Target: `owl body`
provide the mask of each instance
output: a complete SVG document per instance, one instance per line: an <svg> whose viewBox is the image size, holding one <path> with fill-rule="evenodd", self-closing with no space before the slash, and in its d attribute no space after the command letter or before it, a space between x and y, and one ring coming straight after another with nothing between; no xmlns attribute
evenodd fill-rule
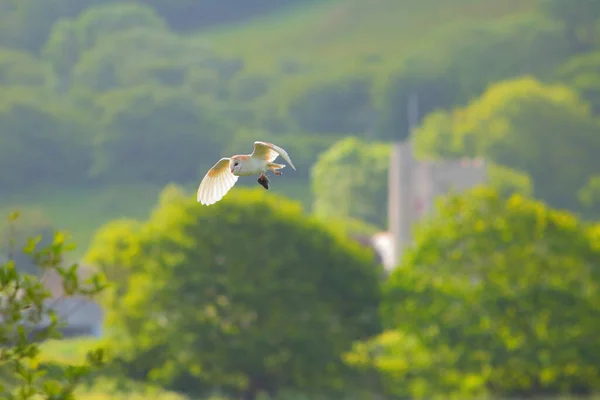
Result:
<svg viewBox="0 0 600 400"><path fill-rule="evenodd" d="M222 199L235 184L239 177L243 177L255 175L259 175L257 182L266 189L269 189L269 180L265 174L267 171L271 171L276 175L282 175L280 170L286 166L283 164L278 164L273 162L278 156L282 156L295 171L294 165L285 150L273 144L266 142L256 141L254 144L254 150L252 154L246 155L235 155L228 158L221 158L206 174L200 184L197 191L197 201L204 205L210 205L215 203Z"/></svg>
<svg viewBox="0 0 600 400"><path fill-rule="evenodd" d="M269 162L265 160L245 155L232 156L230 162L230 169L232 173L237 176L250 176L265 173L268 169ZM237 160L239 168L235 168Z"/></svg>

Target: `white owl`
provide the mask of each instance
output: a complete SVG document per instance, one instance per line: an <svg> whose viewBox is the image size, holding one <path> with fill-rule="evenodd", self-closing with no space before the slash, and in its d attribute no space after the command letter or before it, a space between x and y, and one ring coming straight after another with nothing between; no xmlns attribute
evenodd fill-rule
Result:
<svg viewBox="0 0 600 400"><path fill-rule="evenodd" d="M294 166L285 150L273 144L260 141L255 141L253 153L248 155L235 155L229 158L221 158L206 174L200 184L197 191L197 201L204 205L211 205L221 200L235 184L240 176L245 176L260 175L257 182L261 184L265 189L269 189L269 180L265 174L268 171L272 171L277 175L282 175L281 169L286 165L273 163L274 160L279 156L283 157L291 167L295 170Z"/></svg>

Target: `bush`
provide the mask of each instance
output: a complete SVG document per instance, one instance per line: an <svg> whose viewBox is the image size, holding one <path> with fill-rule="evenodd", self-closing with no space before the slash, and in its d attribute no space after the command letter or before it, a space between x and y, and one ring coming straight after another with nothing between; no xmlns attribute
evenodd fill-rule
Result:
<svg viewBox="0 0 600 400"><path fill-rule="evenodd" d="M523 172L531 177L535 196L555 207L578 210L580 206L576 193L600 167L600 160L597 156L600 145L600 124L591 113L590 106L571 89L563 85L545 85L530 77L495 83L479 98L474 100L467 106L448 113L439 112L428 117L416 133L415 147L421 155L448 156L482 156L491 162Z"/></svg>
<svg viewBox="0 0 600 400"><path fill-rule="evenodd" d="M21 399L35 398L39 396L56 399L71 399L76 388L94 369L103 363L104 349L89 350L84 361L64 368L51 363L40 363L40 343L49 339L60 338L60 325L64 324L49 300L51 293L44 279L50 274L56 275L65 297L77 296L90 297L99 294L105 287L99 274L95 274L86 281L80 280L77 264L65 267L63 258L64 254L71 246L66 240L66 234L57 231L51 243L41 249L35 238L31 238L22 248L23 252L31 256L42 273L37 277L22 270L14 258L0 258L0 349L0 394L2 398ZM15 212L8 217L10 223L17 220L19 214Z"/></svg>
<svg viewBox="0 0 600 400"><path fill-rule="evenodd" d="M304 214L299 205L265 191L237 188L214 206L200 207L193 196L182 196L172 189L164 193L159 206L139 230L123 229L113 232L115 236L128 234L127 240L100 241L93 244L86 258L89 262L109 270L122 267L128 277L115 285L114 294L108 304L115 333L114 343L122 357L122 362L128 374L148 377L174 389L189 393L207 392L218 386L252 398L261 392L273 394L285 388L313 391L340 386L342 366L340 356L355 340L376 333L379 327L377 318L379 271L370 252L349 239L333 233Z"/></svg>
<svg viewBox="0 0 600 400"><path fill-rule="evenodd" d="M337 142L321 155L313 167L311 172L312 188L314 199L313 211L317 217L325 220L331 217L356 219L365 221L381 228L386 227L387 215L387 200L388 172L391 147L385 143L369 142L353 137L349 137Z"/></svg>
<svg viewBox="0 0 600 400"><path fill-rule="evenodd" d="M481 395L491 391L492 395L509 397L569 394L584 395L600 390L600 369L595 361L600 352L596 333L599 327L595 305L600 301L599 282L600 247L597 234L571 214L554 210L543 204L517 194L505 199L489 188L479 188L460 196L449 196L440 202L435 216L422 223L415 233L413 246L403 257L402 265L394 271L386 285L382 309L386 326L416 339L416 345L425 349L426 358L421 360L416 371L409 370L408 382L400 381L402 385L424 379L428 382L445 383L442 394L469 389L470 394ZM393 370L402 372L404 365L399 363ZM427 392L429 398L437 393Z"/></svg>

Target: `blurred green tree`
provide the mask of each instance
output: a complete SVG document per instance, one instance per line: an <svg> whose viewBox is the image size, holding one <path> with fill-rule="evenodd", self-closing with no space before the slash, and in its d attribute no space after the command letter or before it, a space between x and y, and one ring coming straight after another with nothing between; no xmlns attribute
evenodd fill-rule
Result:
<svg viewBox="0 0 600 400"><path fill-rule="evenodd" d="M0 190L5 190L43 184L63 184L66 180L72 184L81 183L88 178L92 160L92 137L95 129L94 124L89 122L87 113L73 106L68 99L62 98L48 91L37 88L9 87L2 90L0 94L0 171L5 171L0 176Z"/></svg>
<svg viewBox="0 0 600 400"><path fill-rule="evenodd" d="M374 126L375 118L371 96L371 80L367 77L350 77L324 82L319 82L305 88L291 103L288 110L290 117L299 130L308 132L324 134L361 134L370 129Z"/></svg>
<svg viewBox="0 0 600 400"><path fill-rule="evenodd" d="M568 45L564 39L560 25L534 14L515 17L493 22L461 24L447 31L441 32L429 46L422 46L416 53L408 55L402 67L386 84L381 94L386 100L381 110L379 137L384 138L402 139L408 137L408 109L411 96L416 96L418 104L418 120L422 119L433 112L465 104L473 98L481 95L493 82L530 74L542 78L552 74L556 66L563 62L570 54Z"/></svg>
<svg viewBox="0 0 600 400"><path fill-rule="evenodd" d="M355 342L352 349L344 357L346 363L354 368L357 373L357 382L373 396L377 395L381 398L405 399L410 398L420 399L427 398L471 398L483 393L485 381L479 372L464 372L455 366L461 352L448 347L429 348L419 335L399 329L389 329L379 335L368 340Z"/></svg>
<svg viewBox="0 0 600 400"><path fill-rule="evenodd" d="M313 211L318 218L325 219L332 217L356 219L365 221L385 230L387 218L387 180L391 147L385 143L369 142L353 137L348 137L337 142L326 151L320 155L311 172L311 182L314 200Z"/></svg>
<svg viewBox="0 0 600 400"><path fill-rule="evenodd" d="M556 75L556 79L577 91L581 96L592 104L593 111L596 115L600 115L600 76L597 71L600 71L600 51L596 51L577 55L569 59L557 69Z"/></svg>
<svg viewBox="0 0 600 400"><path fill-rule="evenodd" d="M128 87L144 85L153 82L166 85L179 87L181 91L192 92L197 96L204 95L217 100L226 100L228 96L228 85L230 80L243 69L243 62L234 58L230 59L217 55L203 42L180 36L163 29L150 26L142 26L104 35L99 38L95 45L81 55L72 69L72 87L79 90L86 89L95 92L101 92Z"/></svg>
<svg viewBox="0 0 600 400"><path fill-rule="evenodd" d="M45 43L54 24L62 18L70 18L74 17L87 8L107 1L105 0L51 0L40 2L33 0L0 0L0 42L9 47L21 49L34 53L38 53Z"/></svg>
<svg viewBox="0 0 600 400"><path fill-rule="evenodd" d="M199 171L205 171L215 163L224 144L232 135L232 129L214 106L201 102L191 94L167 87L146 85L110 91L98 98L96 106L101 113L105 129L95 142L95 163L93 175L108 181L166 183L173 181L186 182L198 180L203 174Z"/></svg>
<svg viewBox="0 0 600 400"><path fill-rule="evenodd" d="M41 248L46 248L52 244L55 230L52 223L40 209L32 207L19 207L19 218L13 221L9 221L5 224L0 224L0 255L7 257L15 262L15 266L20 273L26 273L40 277L44 273L37 264L35 258L30 253L23 250L31 238L37 238L37 245Z"/></svg>
<svg viewBox="0 0 600 400"><path fill-rule="evenodd" d="M200 2L193 0L147 0L143 1L129 0L49 0L42 2L35 0L0 0L0 44L23 49L37 53L44 45L54 25L63 18L74 18L95 7L115 7L146 4L153 9L167 21L171 29L179 32L184 31L194 31L208 27L230 22L243 21L256 16L278 10L283 6L302 3L312 0L282 0L275 2L271 0L208 0ZM118 15L114 15L118 21Z"/></svg>
<svg viewBox="0 0 600 400"><path fill-rule="evenodd" d="M489 185L497 190L499 194L505 197L509 197L514 194L520 194L528 197L533 195L533 185L529 176L525 173L501 165L497 165L492 163L488 163L487 168L487 173Z"/></svg>
<svg viewBox="0 0 600 400"><path fill-rule="evenodd" d="M600 18L600 3L595 0L539 0L540 7L547 15L563 24L563 28L570 45L575 52L582 52L588 51L598 44L598 33L597 29Z"/></svg>
<svg viewBox="0 0 600 400"><path fill-rule="evenodd" d="M24 51L7 48L0 48L0 85L5 86L18 86L41 87L45 86L51 83L51 70L48 65L42 62L34 56Z"/></svg>
<svg viewBox="0 0 600 400"><path fill-rule="evenodd" d="M586 184L579 190L577 195L582 207L585 216L591 219L600 220L600 175L592 175Z"/></svg>
<svg viewBox="0 0 600 400"><path fill-rule="evenodd" d="M45 274L54 273L62 278L62 288L66 296L95 296L105 288L101 275L95 273L89 280L81 281L78 276L78 264L64 267L63 256L71 247L64 233L56 232L50 242L45 246L40 246L37 239L32 237L21 247L11 239L11 245L19 246L14 253L24 252L32 257L43 274L36 276L24 271L10 255L3 257L0 253L0 365L2 375L10 378L0 382L0 396L5 399L23 400L37 398L58 399L63 400L74 399L74 392L80 382L96 368L102 365L104 360L104 349L100 348L88 352L85 364L68 366L59 377L45 377L45 370L39 359L40 342L61 336L59 330L62 321L48 301L50 293L44 282ZM17 221L19 215L15 212L9 216L9 225Z"/></svg>
<svg viewBox="0 0 600 400"><path fill-rule="evenodd" d="M600 170L600 160L597 156L600 146L600 124L591 114L589 104L579 98L573 90L561 85L546 85L528 77L494 84L480 97L465 107L449 113L439 112L427 117L415 135L415 148L420 156L441 156L445 157L482 156L494 163L520 171L531 177L535 196L546 201L553 206L577 211L579 204L576 193L587 181L590 175Z"/></svg>
<svg viewBox="0 0 600 400"><path fill-rule="evenodd" d="M129 278L115 285L109 306L111 326L122 335L114 342L130 373L147 376L175 389L189 393L199 391L208 384L242 392L245 398L252 399L261 392L272 394L283 388L296 388L315 391L340 384L341 354L350 348L352 341L378 333L379 271L370 252L347 238L334 234L302 212L300 205L262 190L235 189L216 205L209 207L199 206L193 195L183 195L172 187L161 196L158 207L147 222L135 229L128 225L114 226L114 232L106 229L89 250L85 259L112 272L124 265Z"/></svg>
<svg viewBox="0 0 600 400"><path fill-rule="evenodd" d="M120 3L104 4L88 8L74 19L64 18L57 21L53 26L47 42L42 50L44 60L51 64L55 75L60 79L57 83L59 89L64 92L70 87L73 69L85 52L93 48L101 38L139 28L146 28L151 30L168 32L166 24L153 8L141 3ZM114 41L113 46L119 41Z"/></svg>
<svg viewBox="0 0 600 400"><path fill-rule="evenodd" d="M415 232L415 245L406 252L400 267L393 272L386 285L382 310L386 327L419 339L415 344L426 349L432 364L425 358L419 362L434 369L423 372L438 375L431 381L451 383L458 389L470 383L462 379L468 375L477 395L488 391L497 396L520 396L570 394L586 395L600 389L600 368L596 360L600 352L600 343L597 339L600 317L597 306L600 302L600 235L569 213L554 210L539 202L515 194L507 199L490 188L479 188L460 196L452 195L439 202L436 213L421 224ZM439 364L449 361L452 369L446 372ZM403 364L399 363L392 371L402 372ZM409 379L427 378L427 375L412 375Z"/></svg>

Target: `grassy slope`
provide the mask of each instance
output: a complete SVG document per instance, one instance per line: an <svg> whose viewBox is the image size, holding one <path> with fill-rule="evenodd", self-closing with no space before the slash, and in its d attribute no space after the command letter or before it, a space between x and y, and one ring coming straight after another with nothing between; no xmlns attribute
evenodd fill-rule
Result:
<svg viewBox="0 0 600 400"><path fill-rule="evenodd" d="M395 66L406 51L421 46L428 36L455 23L477 20L485 21L531 10L537 0L369 0L338 0L328 1L285 15L275 15L239 26L219 28L199 36L224 53L244 58L248 70L259 72L278 72L282 61L292 60L327 69L343 69L364 64L375 57L383 60L378 64L387 69Z"/></svg>
<svg viewBox="0 0 600 400"><path fill-rule="evenodd" d="M63 190L36 188L24 193L17 194L3 198L0 204L0 214L3 218L16 208L25 207L32 207L40 210L56 228L68 230L78 248L70 255L74 258L79 258L84 254L96 230L105 223L114 219L123 218L146 219L154 206L163 187L155 185L141 184L123 186L117 185L103 188ZM302 201L308 206L310 189L288 184L282 179L277 182L273 180L271 190ZM183 187L193 196L198 183L191 183ZM248 185L258 185L255 180L247 179L243 182L240 180L239 186Z"/></svg>
<svg viewBox="0 0 600 400"><path fill-rule="evenodd" d="M301 87L307 79L319 79L366 70L383 80L401 62L404 54L427 43L428 37L452 24L469 20L491 20L512 14L531 10L534 0L371 0L330 0L315 3L236 26L227 26L197 35L199 40L208 41L222 52L243 58L249 72L277 75L281 82L266 100L272 102L275 97L288 95L289 85ZM75 189L71 191L32 189L25 193L1 199L0 212L5 213L17 204L38 207L60 228L70 230L78 246L75 256L82 255L96 229L107 220L121 217L146 218L161 188L150 185L130 185L98 189ZM273 190L309 203L310 188L287 186L283 180L274 184ZM309 74L284 75L281 71L282 62L298 62L308 67Z"/></svg>
<svg viewBox="0 0 600 400"><path fill-rule="evenodd" d="M161 188L153 185L129 185L127 186L115 186L107 188L62 190L54 189L35 188L26 192L3 198L0 207L0 211L3 216L15 208L24 207L32 207L40 209L53 224L56 228L69 230L77 246L72 256L77 257L82 255L98 227L109 220L123 217L136 218L142 218L146 217L154 203Z"/></svg>

